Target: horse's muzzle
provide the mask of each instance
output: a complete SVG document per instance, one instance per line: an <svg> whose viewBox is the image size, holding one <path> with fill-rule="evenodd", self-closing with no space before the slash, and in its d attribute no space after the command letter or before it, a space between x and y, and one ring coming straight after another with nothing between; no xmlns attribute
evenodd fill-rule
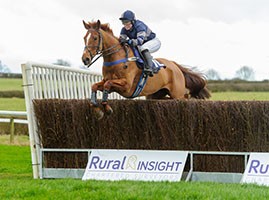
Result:
<svg viewBox="0 0 269 200"><path fill-rule="evenodd" d="M89 65L90 64L90 60L87 56L86 58L82 58L82 62L83 60L84 65Z"/></svg>

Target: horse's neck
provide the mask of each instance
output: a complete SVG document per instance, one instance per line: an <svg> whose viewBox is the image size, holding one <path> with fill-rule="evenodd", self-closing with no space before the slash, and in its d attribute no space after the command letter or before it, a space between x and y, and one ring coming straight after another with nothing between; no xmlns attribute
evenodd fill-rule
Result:
<svg viewBox="0 0 269 200"><path fill-rule="evenodd" d="M117 38L110 34L102 30L101 29L101 33L103 36L103 47L104 49L108 49L112 47L117 45L118 43L119 45L119 42Z"/></svg>
<svg viewBox="0 0 269 200"><path fill-rule="evenodd" d="M125 48L120 46L119 40L115 37L104 31L102 31L104 41L103 42L103 48L106 50L111 48L110 52L116 51L114 52L116 53L111 53L110 55L106 56L104 56L104 61L107 62L113 61L125 58L127 54ZM129 47L128 51L129 57L134 55L133 54L133 53ZM114 49L113 47L114 45Z"/></svg>
<svg viewBox="0 0 269 200"><path fill-rule="evenodd" d="M125 79L128 77L129 82L133 82L133 80L137 77L139 73L139 69L135 66L135 62L128 62L124 63L118 63L117 67L109 67L103 66L102 72L104 77L104 79ZM112 62L121 60L127 57L133 57L134 55L131 49L132 48L125 49L126 47L121 46L118 40L118 39L111 35L104 35L104 39L103 44L104 49L108 49L113 47L114 45L115 47L111 52L116 51L106 56L105 55L103 56L104 62ZM124 67L124 66L128 66L129 67Z"/></svg>

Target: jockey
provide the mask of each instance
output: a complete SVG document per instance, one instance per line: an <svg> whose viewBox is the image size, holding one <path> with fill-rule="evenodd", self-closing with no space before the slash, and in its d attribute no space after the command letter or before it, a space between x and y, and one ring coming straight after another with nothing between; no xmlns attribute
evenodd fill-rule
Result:
<svg viewBox="0 0 269 200"><path fill-rule="evenodd" d="M145 74L150 75L148 76L153 76L153 65L151 53L153 53L159 50L159 49L161 45L160 39L156 38L156 33L152 32L150 28L140 20L136 20L135 15L132 11L128 10L126 10L119 19L121 20L124 27L121 29L120 36L120 42L122 43L126 42L130 45L138 48L145 60L146 64L144 70Z"/></svg>

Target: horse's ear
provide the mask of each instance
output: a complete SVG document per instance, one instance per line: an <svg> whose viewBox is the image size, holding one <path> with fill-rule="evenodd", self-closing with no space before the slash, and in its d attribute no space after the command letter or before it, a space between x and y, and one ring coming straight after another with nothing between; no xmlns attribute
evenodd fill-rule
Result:
<svg viewBox="0 0 269 200"><path fill-rule="evenodd" d="M101 23L99 19L96 24L96 28L98 31L101 27Z"/></svg>
<svg viewBox="0 0 269 200"><path fill-rule="evenodd" d="M83 20L83 23L86 30L87 28L87 30L91 28L92 27Z"/></svg>

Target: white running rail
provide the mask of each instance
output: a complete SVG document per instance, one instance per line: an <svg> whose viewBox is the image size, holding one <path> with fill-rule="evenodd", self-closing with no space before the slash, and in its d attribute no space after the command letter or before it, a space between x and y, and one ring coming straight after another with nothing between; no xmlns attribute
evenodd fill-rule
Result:
<svg viewBox="0 0 269 200"><path fill-rule="evenodd" d="M71 68L73 67L66 67L55 65L43 64L32 62L27 62L26 64L22 64L22 72L26 106L28 123L32 162L33 170L33 178L39 178L40 151L41 145L39 141L33 108L32 99L47 99L51 98L70 99L86 99L90 98L91 94L91 87L93 84L102 80L102 76L96 73L93 73L86 70ZM125 99L117 93L111 93L109 96L110 99ZM97 98L102 98L102 93L98 91Z"/></svg>

